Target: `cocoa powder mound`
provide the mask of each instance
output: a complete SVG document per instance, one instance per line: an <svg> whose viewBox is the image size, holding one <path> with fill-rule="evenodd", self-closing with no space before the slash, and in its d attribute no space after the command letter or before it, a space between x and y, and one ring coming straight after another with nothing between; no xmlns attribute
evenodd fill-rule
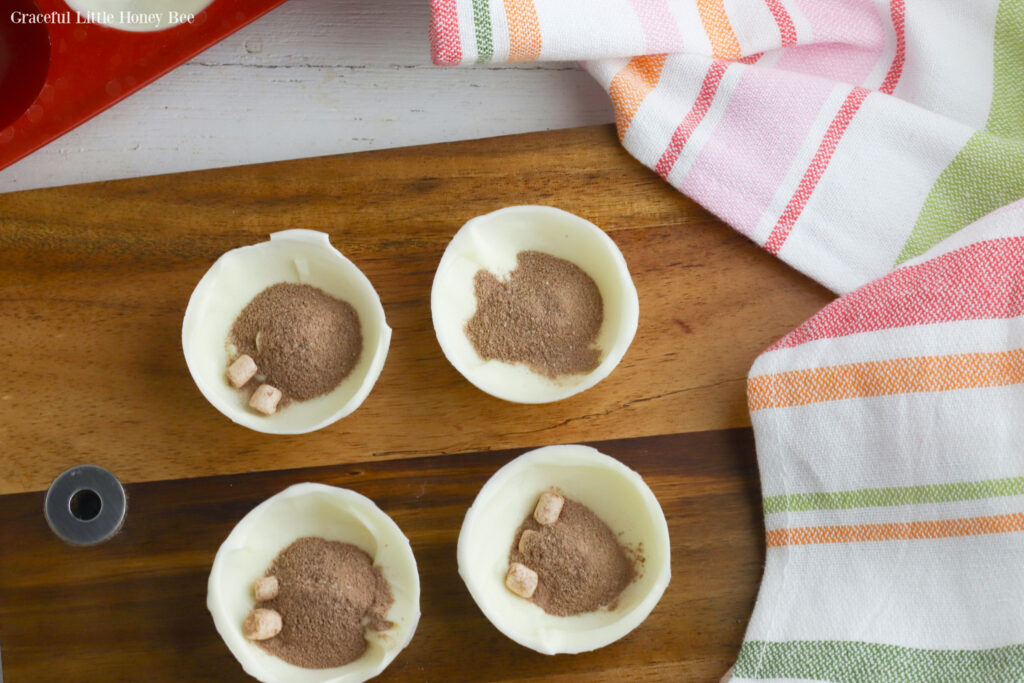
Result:
<svg viewBox="0 0 1024 683"><path fill-rule="evenodd" d="M517 254L517 266L505 281L482 269L474 275L474 289L478 307L465 326L467 337L478 354L485 360L495 359L510 363L522 363L535 372L551 378L593 371L600 362L601 350L594 346L603 321L603 302L597 285L587 273L569 261L536 251L524 251Z"/></svg>
<svg viewBox="0 0 1024 683"><path fill-rule="evenodd" d="M588 507L566 498L560 514L552 525L540 525L530 515L518 529L510 551L509 562L519 562L538 574L538 585L531 599L547 613L557 616L570 616L594 611L606 606L613 607L618 597L636 576L635 562L629 558L612 530Z"/></svg>
<svg viewBox="0 0 1024 683"><path fill-rule="evenodd" d="M248 354L256 363L258 376L265 377L265 382L279 389L287 400L308 400L332 391L350 374L361 354L363 342L358 314L350 304L310 285L290 283L278 283L263 290L242 310L232 327L227 342L234 346L237 354Z"/></svg>
<svg viewBox="0 0 1024 683"><path fill-rule="evenodd" d="M368 554L354 545L315 537L303 537L291 544L276 557L265 576L277 576L280 585L275 599L258 603L259 607L276 610L282 616L282 631L274 637L257 643L261 648L287 662L300 667L318 669L342 666L361 657L368 647L364 630L385 631L394 625L385 619L394 599L388 582Z"/></svg>

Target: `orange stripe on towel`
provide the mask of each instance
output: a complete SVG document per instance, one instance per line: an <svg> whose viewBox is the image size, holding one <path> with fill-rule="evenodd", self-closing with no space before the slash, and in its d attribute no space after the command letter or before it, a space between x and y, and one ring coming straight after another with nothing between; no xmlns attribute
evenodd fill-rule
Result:
<svg viewBox="0 0 1024 683"><path fill-rule="evenodd" d="M747 386L748 406L751 411L865 397L924 392L938 392L969 388L1012 385L1024 382L1024 348L1004 352L956 354L952 355L904 358L798 370L749 378Z"/></svg>
<svg viewBox="0 0 1024 683"><path fill-rule="evenodd" d="M796 545L904 540L934 539L1003 533L1024 531L1024 513L1007 514L983 517L897 523L828 526L774 529L766 532L766 542L769 547Z"/></svg>
<svg viewBox="0 0 1024 683"><path fill-rule="evenodd" d="M509 61L516 62L539 60L542 48L542 36L538 16L533 0L503 0L507 19L510 45L509 50Z"/></svg>
<svg viewBox="0 0 1024 683"><path fill-rule="evenodd" d="M724 0L697 0L697 5L704 29L712 45L712 57L726 59L738 59L741 55L741 49L724 6Z"/></svg>
<svg viewBox="0 0 1024 683"><path fill-rule="evenodd" d="M645 97L657 86L668 55L663 54L634 57L613 78L608 90L616 112L616 126L621 140Z"/></svg>

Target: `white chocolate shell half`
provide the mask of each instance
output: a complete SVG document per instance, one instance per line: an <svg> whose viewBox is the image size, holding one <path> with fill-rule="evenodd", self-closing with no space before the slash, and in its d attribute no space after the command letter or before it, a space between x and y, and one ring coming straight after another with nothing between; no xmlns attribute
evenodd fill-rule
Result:
<svg viewBox="0 0 1024 683"><path fill-rule="evenodd" d="M597 649L620 639L643 622L659 601L670 581L670 543L666 519L657 500L640 475L617 460L581 444L543 447L523 454L497 471L484 485L465 516L458 542L458 571L478 606L497 629L519 644L544 654L578 653ZM518 526L531 514L541 494L553 486L567 497L588 507L617 534L624 547L641 553L645 561L637 566L638 576L623 592L613 608L569 617L552 616L535 604L512 593L505 585L510 549Z"/></svg>
<svg viewBox="0 0 1024 683"><path fill-rule="evenodd" d="M186 310L182 331L182 344L187 365L196 385L209 402L232 421L259 432L278 434L297 434L318 430L350 414L362 404L379 377L388 352L392 331L386 322L383 306L371 283L355 265L331 245L327 234L310 230L289 230L271 234L269 241L228 251L217 260L196 286ZM234 321L245 306L265 288L280 282L309 284L351 304L358 313L363 341L362 353L355 367L337 388L325 395L306 401L295 401L272 415L265 416L248 407L249 395L232 387L226 379L226 371L231 361L225 344Z"/></svg>
<svg viewBox="0 0 1024 683"><path fill-rule="evenodd" d="M379 675L412 639L420 617L420 588L417 566L409 541L394 521L369 499L351 490L313 483L304 483L292 486L268 499L249 512L233 529L216 554L208 582L207 604L217 630L246 673L264 683L359 683ZM292 665L266 652L242 635L242 622L256 603L251 589L255 580L263 576L277 554L297 539L305 536L315 536L356 545L370 555L390 584L395 601L386 617L396 625L385 632L367 631L368 649L360 658L344 666L328 669L307 669Z"/></svg>
<svg viewBox="0 0 1024 683"><path fill-rule="evenodd" d="M521 403L544 403L560 400L590 388L610 374L623 357L636 333L639 317L638 295L622 253L606 233L589 221L557 208L527 205L504 208L468 221L456 234L447 247L436 272L431 293L431 312L436 336L445 356L464 377L483 391L501 399ZM477 302L474 289L474 276L481 268L503 278L516 268L518 252L529 250L539 251L575 263L595 281L603 300L604 318L597 340L601 353L599 365L591 372L552 379L531 370L525 365L480 358L465 332L466 323L476 311Z"/></svg>

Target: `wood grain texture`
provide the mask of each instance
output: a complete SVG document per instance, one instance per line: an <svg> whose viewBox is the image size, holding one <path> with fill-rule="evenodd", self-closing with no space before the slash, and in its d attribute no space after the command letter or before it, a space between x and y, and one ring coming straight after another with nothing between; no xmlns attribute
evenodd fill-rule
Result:
<svg viewBox="0 0 1024 683"><path fill-rule="evenodd" d="M106 467L124 481L143 481L365 461L374 458L466 452L747 426L744 378L756 354L829 302L832 295L739 236L635 162L619 146L611 126L579 129L0 195L0 408L4 447L0 493L41 490L66 467L88 461ZM445 361L432 331L428 300L433 272L450 237L469 218L509 204L548 203L584 216L608 231L623 251L640 293L641 316L638 334L620 366L597 387L562 402L534 407L503 402L474 389ZM385 369L365 404L349 418L309 436L271 437L234 425L207 404L191 381L180 348L180 326L191 289L223 251L262 240L273 230L302 227L321 230L364 271L379 292L394 335Z"/></svg>
<svg viewBox="0 0 1024 683"><path fill-rule="evenodd" d="M42 516L43 493L0 496L0 644L6 683L158 681L249 681L217 635L205 606L206 580L215 552L234 524L256 504L290 484L311 480L351 488L374 499L409 536L419 567L422 586L422 618L412 643L377 681L402 681L551 681L609 683L624 681L716 681L735 659L760 577L764 547L753 446L749 428L592 444L640 472L664 507L672 541L673 578L659 605L644 623L624 639L598 651L572 656L545 657L512 643L485 620L456 573L456 539L464 513L487 478L519 451L382 461L345 466L129 485L127 520L118 535L102 545L81 549L65 545L51 534Z"/></svg>

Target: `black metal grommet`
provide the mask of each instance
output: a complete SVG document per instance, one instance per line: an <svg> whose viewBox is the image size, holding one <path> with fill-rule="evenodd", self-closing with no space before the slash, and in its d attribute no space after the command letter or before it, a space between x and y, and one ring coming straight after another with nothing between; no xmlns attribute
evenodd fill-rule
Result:
<svg viewBox="0 0 1024 683"><path fill-rule="evenodd" d="M68 469L56 478L47 491L44 507L47 522L56 535L69 543L77 545L92 545L110 538L120 527L125 516L126 502L125 492L119 480L108 471L95 465L82 465Z"/></svg>

